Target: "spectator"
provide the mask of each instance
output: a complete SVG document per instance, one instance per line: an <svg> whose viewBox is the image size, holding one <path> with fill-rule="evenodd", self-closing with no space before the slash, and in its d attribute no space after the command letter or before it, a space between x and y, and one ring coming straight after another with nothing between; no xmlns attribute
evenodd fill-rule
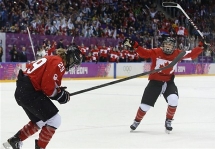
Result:
<svg viewBox="0 0 215 149"><path fill-rule="evenodd" d="M59 48L65 49L65 47L63 43L63 39L59 39L61 40L57 43L57 49L61 49Z"/></svg>
<svg viewBox="0 0 215 149"><path fill-rule="evenodd" d="M83 42L80 47L79 45L78 47L82 54L82 62L85 62L86 58L89 48L84 46Z"/></svg>
<svg viewBox="0 0 215 149"><path fill-rule="evenodd" d="M36 59L39 59L45 56L46 54L46 52L44 48L43 47L42 45L40 48L39 46L36 54Z"/></svg>
<svg viewBox="0 0 215 149"><path fill-rule="evenodd" d="M135 58L137 54L134 50L129 50L128 55L128 62L136 62L136 59Z"/></svg>
<svg viewBox="0 0 215 149"><path fill-rule="evenodd" d="M104 43L102 47L99 47L99 62L107 62L108 60L108 54L109 52L106 46L105 45Z"/></svg>
<svg viewBox="0 0 215 149"><path fill-rule="evenodd" d="M92 36L92 33L89 26L85 31L84 33L84 37L87 37L88 38Z"/></svg>
<svg viewBox="0 0 215 149"><path fill-rule="evenodd" d="M22 62L27 62L28 58L27 60L26 46L25 48L23 45L22 50L23 51L19 52L19 61Z"/></svg>
<svg viewBox="0 0 215 149"><path fill-rule="evenodd" d="M89 52L87 56L85 56L85 62L93 62L92 58L92 54Z"/></svg>
<svg viewBox="0 0 215 149"><path fill-rule="evenodd" d="M128 53L129 53L127 46L123 46L122 50L120 51L120 55L119 62L127 62L128 60L127 61L128 57Z"/></svg>
<svg viewBox="0 0 215 149"><path fill-rule="evenodd" d="M99 50L97 46L95 45L93 49L91 49L92 57L92 62L98 62L99 60Z"/></svg>
<svg viewBox="0 0 215 149"><path fill-rule="evenodd" d="M16 48L16 45L13 45L13 46L9 53L11 57L10 61L13 62L18 62L19 58L18 56L18 52Z"/></svg>
<svg viewBox="0 0 215 149"><path fill-rule="evenodd" d="M3 51L3 47L1 45L0 47L0 62L2 62Z"/></svg>
<svg viewBox="0 0 215 149"><path fill-rule="evenodd" d="M168 14L174 14L173 18L167 19L167 18L162 11L158 11L156 4L149 0L140 0L130 1L126 0L120 1L115 0L101 1L88 1L90 0L76 1L72 2L63 0L53 1L52 2L47 0L43 1L38 1L16 0L16 2L7 0L0 3L0 32L26 33L26 26L28 26L32 34L49 35L60 35L82 37L105 37L117 39L123 39L128 36L134 38L137 42L141 42L149 48L155 47L159 47L159 41L155 39L152 46L151 41L147 40L146 35L152 36L159 31L160 35L170 35L175 34L180 29L180 34L187 30L184 29L190 28L189 34L196 37L199 36L198 32L192 26L183 14L176 9L168 9L168 11L172 11ZM212 42L214 42L213 38L215 35L215 23L214 18L215 14L214 10L215 6L211 1L204 0L200 1L194 1L184 0L179 3L185 10L201 31L205 34L213 34ZM64 47L60 47L65 49L66 41L64 41ZM159 1L163 3L163 0Z"/></svg>
<svg viewBox="0 0 215 149"><path fill-rule="evenodd" d="M109 62L119 62L119 59L120 53L118 52L116 47L112 47L114 48L111 50L110 49L109 56Z"/></svg>
<svg viewBox="0 0 215 149"><path fill-rule="evenodd" d="M45 47L46 55L46 56L55 55L55 52L57 43L54 41L52 45L50 44L52 43L48 43L51 45L49 45Z"/></svg>

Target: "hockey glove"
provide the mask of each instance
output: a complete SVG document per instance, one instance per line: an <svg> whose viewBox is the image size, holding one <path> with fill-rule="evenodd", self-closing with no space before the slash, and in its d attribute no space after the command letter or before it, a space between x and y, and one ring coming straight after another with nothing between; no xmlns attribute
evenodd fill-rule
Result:
<svg viewBox="0 0 215 149"><path fill-rule="evenodd" d="M137 42L132 40L133 39L127 38L123 41L123 45L126 46L135 48L139 48L137 47L139 46Z"/></svg>
<svg viewBox="0 0 215 149"><path fill-rule="evenodd" d="M58 90L58 92L56 96L53 97L49 97L53 100L57 100L60 104L64 104L68 102L70 99L70 93L64 89L68 88L66 87L59 87Z"/></svg>
<svg viewBox="0 0 215 149"><path fill-rule="evenodd" d="M208 50L207 49L210 45L209 41L207 37L206 37L200 41L198 46L201 47L205 48L204 49L204 50Z"/></svg>
<svg viewBox="0 0 215 149"><path fill-rule="evenodd" d="M133 47L134 43L134 41L132 39L128 38L127 38L122 42L124 46Z"/></svg>

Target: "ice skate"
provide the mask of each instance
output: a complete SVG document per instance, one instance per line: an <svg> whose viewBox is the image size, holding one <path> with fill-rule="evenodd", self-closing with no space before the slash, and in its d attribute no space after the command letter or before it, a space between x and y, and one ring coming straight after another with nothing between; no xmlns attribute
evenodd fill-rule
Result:
<svg viewBox="0 0 215 149"><path fill-rule="evenodd" d="M133 131L137 128L140 123L141 122L138 122L134 120L133 124L130 126L131 130L132 131Z"/></svg>
<svg viewBox="0 0 215 149"><path fill-rule="evenodd" d="M37 143L38 141L39 140L35 140L35 149L43 149L45 148L40 148Z"/></svg>
<svg viewBox="0 0 215 149"><path fill-rule="evenodd" d="M165 123L165 127L166 129L165 130L168 135L172 130L173 129L171 125L171 124L173 120L167 119L166 119Z"/></svg>
<svg viewBox="0 0 215 149"><path fill-rule="evenodd" d="M19 134L19 132L12 137L7 140L7 142L3 143L3 145L5 148L6 149L21 149L22 145L22 140L21 142L18 136Z"/></svg>

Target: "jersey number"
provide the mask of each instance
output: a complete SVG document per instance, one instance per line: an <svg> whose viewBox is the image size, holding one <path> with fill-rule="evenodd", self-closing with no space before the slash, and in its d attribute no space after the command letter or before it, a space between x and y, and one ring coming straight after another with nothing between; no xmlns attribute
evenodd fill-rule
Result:
<svg viewBox="0 0 215 149"><path fill-rule="evenodd" d="M63 72L65 68L62 62L58 64L58 68L59 67L61 72Z"/></svg>
<svg viewBox="0 0 215 149"><path fill-rule="evenodd" d="M28 75L29 74L31 73L41 66L45 63L46 63L47 59L46 58L42 58L38 60L33 62L33 63L31 67L32 68L28 68L26 71Z"/></svg>

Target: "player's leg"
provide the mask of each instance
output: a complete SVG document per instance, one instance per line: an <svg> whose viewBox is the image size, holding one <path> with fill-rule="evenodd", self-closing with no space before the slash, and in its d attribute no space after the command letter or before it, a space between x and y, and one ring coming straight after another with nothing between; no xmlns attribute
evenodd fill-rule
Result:
<svg viewBox="0 0 215 149"><path fill-rule="evenodd" d="M8 142L10 146L12 146L13 149L17 149L21 148L22 144L22 140L23 141L32 135L36 133L39 129L40 128L36 125L37 124L31 121L30 121L21 129L13 136L6 141ZM33 118L34 116L37 120L37 118L30 113L27 109L24 109L27 114L28 112L28 115L32 115ZM6 147L6 144L5 145Z"/></svg>
<svg viewBox="0 0 215 149"><path fill-rule="evenodd" d="M46 147L50 141L56 130L60 126L61 122L61 117L58 113L58 109L48 97L44 96L44 98L38 98L39 102L36 102L32 104L34 105L30 112L34 113L40 120L35 122L37 126L41 129L38 140L36 140L37 146L41 148L46 148Z"/></svg>
<svg viewBox="0 0 215 149"><path fill-rule="evenodd" d="M27 108L23 105L29 105L30 108L31 104L31 100L32 101L38 96L38 92L35 97L35 92L34 88L31 83L28 77L24 76L22 72L23 71L20 71L18 77L17 83L17 87L15 93L15 97L18 104L18 105L22 106L24 110L29 117L31 121L29 122L13 136L7 140L7 142L3 144L5 148L9 148L10 146L14 149L18 149L21 148L22 144L23 139L24 140L35 133L39 130L39 128L34 121L38 121L39 119ZM41 92L40 94L42 94Z"/></svg>
<svg viewBox="0 0 215 149"><path fill-rule="evenodd" d="M145 115L148 110L149 110L151 106L150 106L146 104L140 104L140 105L137 112L136 116L132 125L130 126L131 130L135 130L138 126Z"/></svg>
<svg viewBox="0 0 215 149"><path fill-rule="evenodd" d="M26 105L22 105L26 113L31 121L29 122L12 137L8 139L8 143L14 148L12 149L19 149L21 146L23 141L35 133L40 129L42 129L40 133L39 140L38 140L42 145L40 146L46 146L49 142L54 134L55 130L59 127L61 122L61 118L56 107L49 98L47 98L43 93L43 96L36 100L32 100L26 107ZM42 139L42 137L44 137L47 139ZM6 143L5 146L7 146Z"/></svg>
<svg viewBox="0 0 215 149"><path fill-rule="evenodd" d="M165 127L168 133L170 132L168 131L172 131L173 128L172 125L173 118L175 114L178 104L178 90L174 82L169 82L168 84L167 82L167 86L166 90L163 95L164 95L164 97L168 104L166 114Z"/></svg>
<svg viewBox="0 0 215 149"><path fill-rule="evenodd" d="M61 124L61 117L57 112L57 114L53 116L47 120L45 125L43 125L45 126L41 125L41 130L39 134L39 138L40 139L36 140L36 146L40 147L41 148L46 148L46 147L50 141L52 137L55 133L56 129L58 129ZM39 125L39 121L37 124Z"/></svg>
<svg viewBox="0 0 215 149"><path fill-rule="evenodd" d="M16 136L17 143L16 141L15 144L15 149L19 149L20 148L19 143L20 142L24 140L33 134L41 128L46 127L52 127L52 124L55 129L51 129L52 131L59 127L59 125L61 121L59 114L58 116L58 111L57 107L53 104L51 100L41 92L39 91L35 91L35 90L28 77L23 76L19 77L17 83L17 88L15 93L15 97L18 104L23 107L23 108L31 121L21 129L18 132L15 136ZM44 141L47 141L46 144L47 145L51 138L49 133L48 135L47 133L49 139ZM43 124L39 123L39 122L43 121ZM51 133L52 136L55 133ZM44 131L43 128L42 131Z"/></svg>
<svg viewBox="0 0 215 149"><path fill-rule="evenodd" d="M158 97L161 93L162 89L162 87L164 83L160 81L151 80L146 87L143 94L142 98L141 103L138 109L133 123L130 127L132 130L135 130L138 126L142 120L146 113L150 108L150 107L154 107L154 105Z"/></svg>

